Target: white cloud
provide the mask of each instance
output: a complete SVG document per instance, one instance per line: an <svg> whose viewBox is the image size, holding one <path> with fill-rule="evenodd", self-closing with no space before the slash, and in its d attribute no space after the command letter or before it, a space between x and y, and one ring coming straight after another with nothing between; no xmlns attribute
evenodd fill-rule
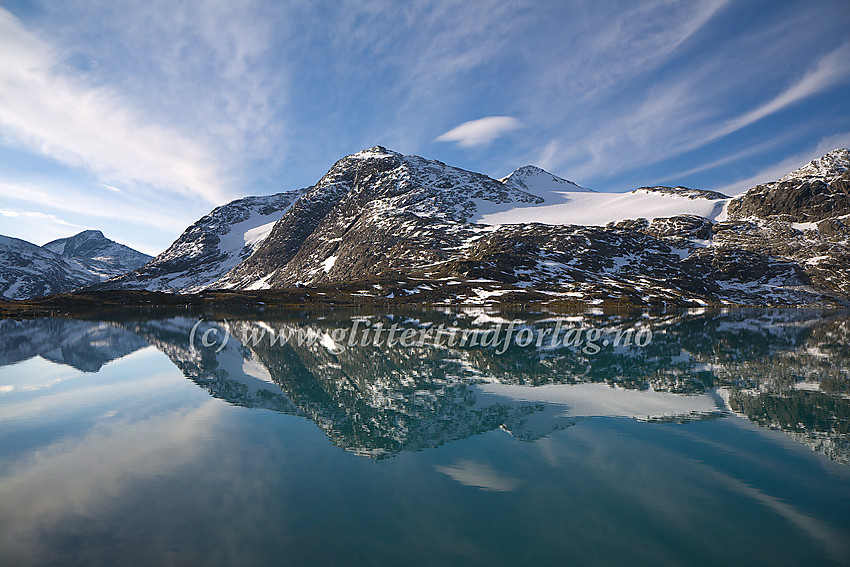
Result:
<svg viewBox="0 0 850 567"><path fill-rule="evenodd" d="M462 147L471 147L486 144L501 136L506 132L518 129L524 126L518 119L508 116L492 116L465 122L437 137L435 141L455 142Z"/></svg>

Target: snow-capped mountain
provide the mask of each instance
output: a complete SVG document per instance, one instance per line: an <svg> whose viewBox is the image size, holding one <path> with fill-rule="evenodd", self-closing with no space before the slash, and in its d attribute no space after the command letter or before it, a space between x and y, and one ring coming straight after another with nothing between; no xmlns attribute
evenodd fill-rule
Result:
<svg viewBox="0 0 850 567"><path fill-rule="evenodd" d="M268 235L274 225L284 213L306 190L301 189L272 195L242 198L216 208L189 227L169 248L145 265L134 271L105 283L95 289L138 289L183 293L198 291L209 286L227 273L250 255Z"/></svg>
<svg viewBox="0 0 850 567"><path fill-rule="evenodd" d="M552 199L557 200L562 192L591 192L592 190L581 186L571 181L559 177L539 167L532 165L526 165L515 170L507 176L498 180L507 185L512 185L532 194L542 197L547 200Z"/></svg>
<svg viewBox="0 0 850 567"><path fill-rule="evenodd" d="M42 246L46 249L50 250L64 257L72 259L84 266L87 270L98 275L104 279L125 273L140 267L152 259L152 256L139 252L129 247L106 238L100 230L87 230L70 237L54 240Z"/></svg>
<svg viewBox="0 0 850 567"><path fill-rule="evenodd" d="M0 235L0 295L4 299L24 299L68 291L100 280L74 260L60 256L52 251L23 240Z"/></svg>
<svg viewBox="0 0 850 567"><path fill-rule="evenodd" d="M0 235L0 298L14 300L25 299L66 292L102 281L108 277L133 269L145 263L151 257L104 237L100 231L89 230L68 238L53 241L42 247L20 239Z"/></svg>
<svg viewBox="0 0 850 567"><path fill-rule="evenodd" d="M597 193L532 166L524 166L501 180L377 146L340 159L316 185L282 196L275 205L267 205L265 196L236 201L201 219L164 253L141 270L106 282L100 287L165 290L182 292L209 289L258 290L316 286L365 298L454 303L514 300L655 304L844 305L850 300L849 222L839 216L850 212L844 161L848 150L837 150L803 168L792 178L758 186L734 200L716 192L680 187L643 187L627 193ZM258 214L256 206L268 207Z"/></svg>

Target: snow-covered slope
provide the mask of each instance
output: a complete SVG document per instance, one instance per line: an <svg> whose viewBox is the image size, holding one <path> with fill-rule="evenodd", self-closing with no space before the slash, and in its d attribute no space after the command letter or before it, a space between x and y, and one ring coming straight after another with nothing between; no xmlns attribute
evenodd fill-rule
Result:
<svg viewBox="0 0 850 567"><path fill-rule="evenodd" d="M47 243L42 247L62 256L76 261L89 271L104 279L120 275L140 267L152 259L152 256L137 251L129 247L106 238L100 230L86 230L71 237L59 239Z"/></svg>
<svg viewBox="0 0 850 567"><path fill-rule="evenodd" d="M95 289L144 289L154 291L179 292L185 293L199 291L219 279L251 254L265 239L277 221L307 189L300 189L267 196L256 196L239 199L218 207L194 223L165 251L139 269L102 283Z"/></svg>
<svg viewBox="0 0 850 567"><path fill-rule="evenodd" d="M52 251L23 240L0 235L0 298L16 300L32 298L67 291L99 281L100 278L72 259L63 257Z"/></svg>
<svg viewBox="0 0 850 567"><path fill-rule="evenodd" d="M490 209L474 220L483 224L511 224L536 222L555 225L605 226L609 223L632 219L644 218L650 220L681 215L696 215L712 220L725 220L725 208L730 199L718 193L690 189L683 187L645 187L626 193L608 193L594 192L535 168L536 175L525 185L531 193L545 197L544 203ZM508 184L516 175L520 180L527 176L529 165L518 170L503 180ZM526 174L518 177L518 172Z"/></svg>

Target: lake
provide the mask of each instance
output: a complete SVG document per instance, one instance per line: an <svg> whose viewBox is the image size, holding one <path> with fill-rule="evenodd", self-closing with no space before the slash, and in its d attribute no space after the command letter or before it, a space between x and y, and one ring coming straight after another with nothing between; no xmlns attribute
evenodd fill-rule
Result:
<svg viewBox="0 0 850 567"><path fill-rule="evenodd" d="M833 311L759 310L644 312L504 313L468 309L415 313L261 312L256 316L176 312L82 320L51 318L0 322L0 565L742 565L850 565L850 313Z"/></svg>

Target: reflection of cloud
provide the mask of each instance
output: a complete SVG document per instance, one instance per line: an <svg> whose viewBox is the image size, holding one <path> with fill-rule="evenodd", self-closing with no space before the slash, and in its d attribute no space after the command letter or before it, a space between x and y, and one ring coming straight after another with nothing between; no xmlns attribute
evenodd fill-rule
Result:
<svg viewBox="0 0 850 567"><path fill-rule="evenodd" d="M96 515L109 507L115 498L132 489L138 480L167 474L186 463L197 459L205 450L206 445L198 441L207 435L209 426L223 406L211 399L196 407L188 407L140 421L124 420L117 417L114 409L100 415L111 418L109 425L98 425L84 436L61 440L33 451L6 471L0 481L0 498L7 512L0 519L0 547L23 557L41 549L39 539L43 530L74 514Z"/></svg>
<svg viewBox="0 0 850 567"><path fill-rule="evenodd" d="M462 460L454 465L442 466L435 466L436 470L449 476L461 484L476 487L484 490L502 492L515 490L521 481L513 478L504 476L487 465L468 460Z"/></svg>
<svg viewBox="0 0 850 567"><path fill-rule="evenodd" d="M699 463L707 472L734 492L758 502L793 525L802 533L806 534L817 546L821 547L839 563L847 556L848 548L845 539L830 526L798 509L793 505L779 498L769 495L764 491L745 482L723 471L717 469L706 463Z"/></svg>

